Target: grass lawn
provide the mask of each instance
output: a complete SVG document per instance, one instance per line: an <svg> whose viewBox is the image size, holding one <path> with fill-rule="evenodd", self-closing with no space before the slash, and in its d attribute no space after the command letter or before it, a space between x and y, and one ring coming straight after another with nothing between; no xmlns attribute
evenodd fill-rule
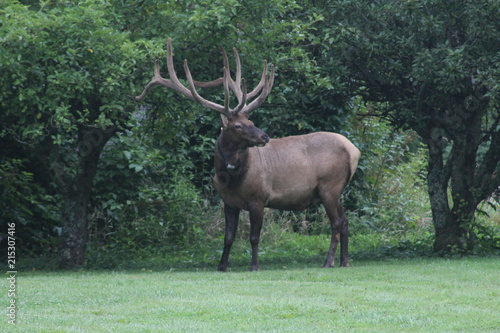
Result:
<svg viewBox="0 0 500 333"><path fill-rule="evenodd" d="M500 257L489 258L388 260L374 261L355 261L349 269L322 269L303 264L288 267L276 266L262 267L263 271L252 273L237 267L225 274L207 270L167 271L152 271L148 269L137 271L19 272L17 276L17 325L13 327L7 323L7 315L0 323L0 332L270 332L500 332ZM4 283L3 302L6 314L8 285Z"/></svg>

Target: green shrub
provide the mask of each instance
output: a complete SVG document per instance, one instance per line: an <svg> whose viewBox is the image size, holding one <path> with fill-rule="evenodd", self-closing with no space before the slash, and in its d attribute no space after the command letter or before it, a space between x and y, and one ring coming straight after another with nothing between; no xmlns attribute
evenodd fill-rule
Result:
<svg viewBox="0 0 500 333"><path fill-rule="evenodd" d="M3 223L4 228L0 233L0 246L7 248L6 223L16 223L15 234L18 253L22 255L43 255L56 249L58 245L57 228L60 224L58 212L59 202L50 192L35 182L33 173L25 166L30 162L24 159L13 159L3 156L0 160L0 197L0 219Z"/></svg>

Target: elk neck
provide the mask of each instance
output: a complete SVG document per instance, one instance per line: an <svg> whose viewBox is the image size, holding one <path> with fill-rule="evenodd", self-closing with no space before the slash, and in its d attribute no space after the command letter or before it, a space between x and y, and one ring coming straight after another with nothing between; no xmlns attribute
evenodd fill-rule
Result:
<svg viewBox="0 0 500 333"><path fill-rule="evenodd" d="M233 175L242 175L247 170L248 146L245 144L234 142L225 136L224 130L216 141L215 158L215 164L216 172L227 172Z"/></svg>

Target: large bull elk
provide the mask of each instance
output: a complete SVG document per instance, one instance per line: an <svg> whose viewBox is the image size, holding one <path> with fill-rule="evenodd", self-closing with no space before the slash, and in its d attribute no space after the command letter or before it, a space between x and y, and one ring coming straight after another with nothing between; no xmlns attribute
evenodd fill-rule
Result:
<svg viewBox="0 0 500 333"><path fill-rule="evenodd" d="M348 251L348 221L340 202L341 194L355 172L361 152L346 138L339 134L327 132L316 132L311 134L272 139L249 120L250 113L264 103L271 89L274 79L274 66L271 66L270 75L265 61L260 82L254 90L248 93L242 76L239 56L235 48L236 73L235 79L231 78L228 57L223 49L224 69L223 77L210 82L193 81L186 59L184 66L189 88L185 87L177 78L173 64L171 40L167 41L167 66L170 79L166 79L161 76L158 61L155 62L153 79L147 85L140 96L134 97L138 101L142 100L153 86L160 85L174 90L210 109L220 113L223 121L223 128L215 146L215 187L223 200L226 225L223 251L218 270L227 271L229 254L236 234L240 210L249 211L250 221L250 241L252 249L251 270L259 270L258 249L265 207L286 210L303 210L313 204L321 202L324 206L331 223L332 235L330 247L323 267L333 267L338 243L341 243L341 266L345 267L349 266ZM224 106L207 100L198 94L196 87L215 87L220 85L224 87L225 98ZM236 107L230 109L229 100L230 89L239 101Z"/></svg>

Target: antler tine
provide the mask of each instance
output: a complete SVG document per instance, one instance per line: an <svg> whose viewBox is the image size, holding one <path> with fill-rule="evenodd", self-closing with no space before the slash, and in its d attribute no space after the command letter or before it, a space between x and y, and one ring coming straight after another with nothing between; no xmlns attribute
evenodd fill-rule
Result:
<svg viewBox="0 0 500 333"><path fill-rule="evenodd" d="M204 82L193 80L195 86L203 88L208 88L217 87L224 84L224 77L222 77L209 82ZM224 59L224 67L225 67L229 68L229 64L227 56L225 53L225 51L222 46L221 48Z"/></svg>
<svg viewBox="0 0 500 333"><path fill-rule="evenodd" d="M236 80L233 80L230 74L230 67L228 57L225 49L221 46L221 50L223 57L224 63L224 67L228 69L228 85L229 87L237 97L239 105L246 102L246 100L243 96L241 85L241 64L237 50L233 47L233 52L235 57L236 67ZM240 108L236 108L231 112L234 114L238 113Z"/></svg>
<svg viewBox="0 0 500 333"><path fill-rule="evenodd" d="M158 59L155 59L154 66L154 75L152 80L147 84L142 93L138 96L134 96L135 101L140 101L144 99L149 92L153 86L160 84L159 81L162 79L160 73L159 67L159 63Z"/></svg>
<svg viewBox="0 0 500 333"><path fill-rule="evenodd" d="M230 67L226 66L224 68L223 78L224 98L224 108L228 113L229 111L229 102L230 100L229 87L230 73L229 68Z"/></svg>
<svg viewBox="0 0 500 333"><path fill-rule="evenodd" d="M208 82L204 82L193 80L195 86L202 88L208 88L217 87L223 84L223 79L222 77L215 80Z"/></svg>
<svg viewBox="0 0 500 333"><path fill-rule="evenodd" d="M149 92L154 86L159 85L175 90L181 93L187 97L193 100L194 99L189 89L188 89L181 84L176 75L173 65L172 49L170 37L167 42L167 66L169 75L171 80L166 79L161 76L160 71L160 67L158 59L155 59L154 70L154 75L152 79L146 86L141 95L134 97L135 101L140 101L146 97Z"/></svg>
<svg viewBox="0 0 500 333"><path fill-rule="evenodd" d="M232 112L236 114L243 108L245 104L247 99L247 95L246 88L244 80L242 81L240 57L236 48L233 48L234 55L236 64L236 76L235 81L233 81L234 86L232 90L236 95L239 103L237 107Z"/></svg>
<svg viewBox="0 0 500 333"><path fill-rule="evenodd" d="M234 58L235 56L236 68L236 77L235 84L238 89L241 87L241 82L242 78L241 73L241 65L239 56L238 52L236 48L233 48Z"/></svg>
<svg viewBox="0 0 500 333"><path fill-rule="evenodd" d="M202 88L209 87L215 87L222 84L224 88L224 113L220 110L215 110L226 115L227 116L226 112L230 115L235 115L244 108L247 98L246 86L242 83L241 72L241 62L236 48L233 48L236 64L236 81L230 76L230 67L228 57L225 49L221 46L221 51L223 56L224 72L223 77L209 82L192 81L194 85ZM232 110L230 109L229 104L230 99L229 88L235 94L238 100L238 105ZM197 99L202 97L200 95L196 96L196 92L191 92L198 102L202 103ZM209 103L216 104L208 101L204 101Z"/></svg>
<svg viewBox="0 0 500 333"><path fill-rule="evenodd" d="M254 98L261 90L264 86L266 79L268 67L267 60L265 60L264 63L264 67L262 72L261 79L259 83L254 90L249 93L248 94L248 98Z"/></svg>
<svg viewBox="0 0 500 333"><path fill-rule="evenodd" d="M242 79L241 88L242 86L242 92L241 99L238 104L233 111L234 114L236 114L241 111L244 107L247 99L247 94L246 85L244 79Z"/></svg>
<svg viewBox="0 0 500 333"><path fill-rule="evenodd" d="M189 89L188 89L179 81L175 71L173 63L172 45L172 39L168 37L167 44L167 67L169 75L175 90L180 92L187 97L191 99L194 99Z"/></svg>
<svg viewBox="0 0 500 333"><path fill-rule="evenodd" d="M271 66L271 72L269 76L267 74L267 61L265 61L261 79L258 85L252 92L248 93L245 82L242 78L241 71L241 62L236 48L233 48L236 66L236 76L234 81L231 77L228 57L223 47L222 52L224 60L224 73L223 77L209 82L204 82L194 81L190 72L187 60L184 61L184 68L188 82L189 88L185 87L179 80L175 72L173 61L172 46L172 41L170 37L167 42L167 66L169 79L166 79L161 76L159 62L156 58L154 65L154 74L152 79L146 86L140 95L133 98L137 101L142 101L154 86L159 85L172 89L197 102L203 106L220 113L229 118L241 111L248 114L261 105L267 97L273 85L274 79L274 66ZM201 87L215 87L222 84L224 87L224 106L207 100L200 96L196 90L196 86ZM234 109L230 110L230 90L235 94L238 100L238 104ZM254 98L260 91L260 95L246 106L247 98Z"/></svg>
<svg viewBox="0 0 500 333"><path fill-rule="evenodd" d="M190 99L195 101L208 108L221 113L228 117L232 114L228 111L228 107L224 107L216 103L211 102L201 97L197 92L194 85L210 87L219 85L223 81L222 78L206 83L193 80L186 60L184 62L184 67L189 85L189 89L184 86L179 80L175 72L174 65L173 66L172 41L170 37L167 42L167 68L170 79L166 79L161 76L159 63L158 59L155 60L154 69L154 75L151 81L146 86L141 95L133 97L136 101L140 101L146 97L146 96L152 88L157 85L161 85L179 92Z"/></svg>
<svg viewBox="0 0 500 333"><path fill-rule="evenodd" d="M197 92L188 65L187 60L185 60L184 63L184 68L188 82L191 94L194 100L196 101L203 106L223 114L227 117L231 117L231 114L228 109L228 108L222 106L218 104L207 100L200 96Z"/></svg>
<svg viewBox="0 0 500 333"><path fill-rule="evenodd" d="M264 103L272 88L274 81L274 65L271 65L271 72L268 77L267 72L263 77L263 79L259 85L260 86L262 82L262 91L258 98L254 99L251 103L245 106L242 111L248 115L254 110ZM267 70L267 61L264 66ZM252 93L258 91L257 87Z"/></svg>

